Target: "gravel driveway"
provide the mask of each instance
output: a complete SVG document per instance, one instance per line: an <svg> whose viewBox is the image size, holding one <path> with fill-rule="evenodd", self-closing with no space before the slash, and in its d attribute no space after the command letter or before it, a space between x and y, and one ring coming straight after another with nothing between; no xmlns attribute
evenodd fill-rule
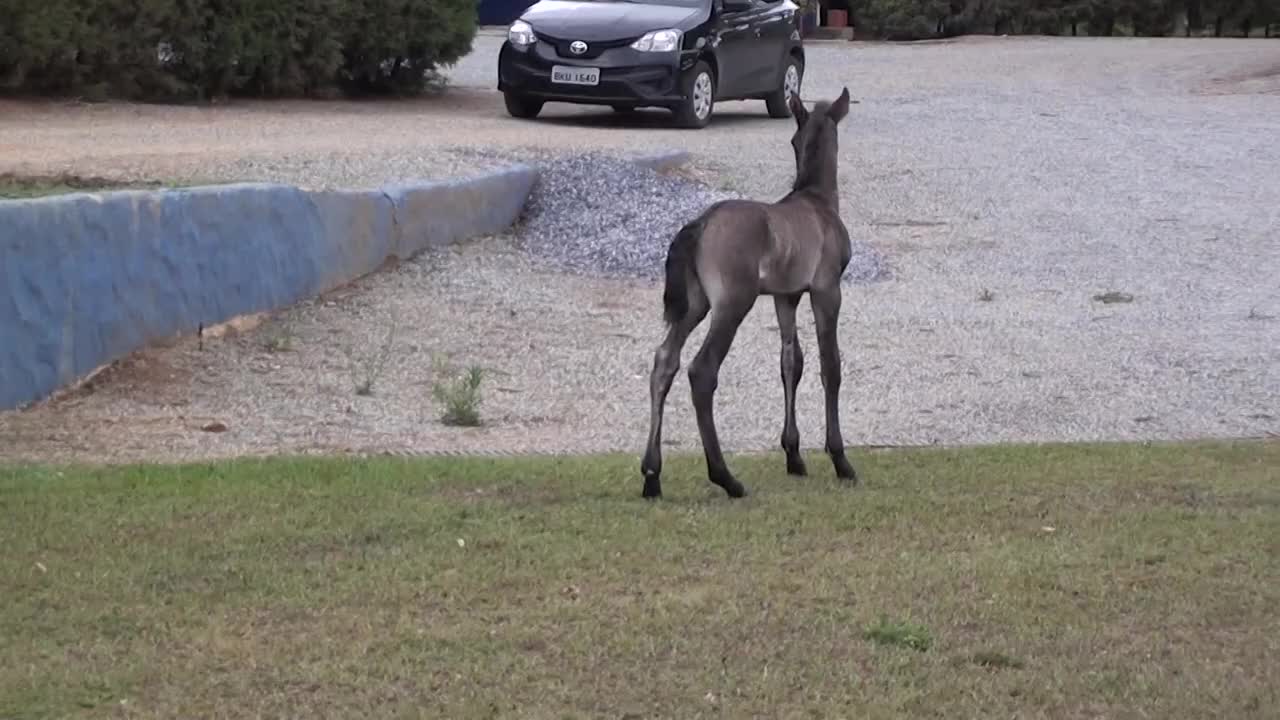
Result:
<svg viewBox="0 0 1280 720"><path fill-rule="evenodd" d="M888 271L881 280L847 286L843 321L845 437L855 445L1267 435L1280 432L1280 201L1280 58L1270 42L1233 40L978 38L945 43L811 45L804 97L832 99L846 83L857 100L841 136L842 210L855 241L884 257ZM647 421L647 369L660 334L658 289L651 281L556 272L519 250L519 236L492 238L409 262L238 335L149 350L60 402L0 417L0 459L172 459L287 451L640 451ZM455 88L444 98L396 103L249 103L211 109L0 103L0 169L201 180L264 179L327 187L466 173L509 159L594 150L626 154L687 148L698 156L694 173L723 191L771 199L784 193L791 179L790 122L768 120L760 103L724 105L712 127L696 132L666 129L661 112L628 119L594 109L550 106L538 124L508 119L491 85L497 39L480 37L475 52L450 73ZM716 414L726 449L773 449L781 429L782 403L772 305L765 299L748 319L724 367ZM435 353L489 368L483 429L453 429L440 424L429 390ZM385 370L371 397L354 394L348 345L367 352L379 346L393 316L398 323ZM804 446L821 444L821 393L815 364L799 385L799 421ZM683 372L672 391L667 437L675 448L698 447ZM816 357L811 313L804 304L800 332L807 356Z"/></svg>

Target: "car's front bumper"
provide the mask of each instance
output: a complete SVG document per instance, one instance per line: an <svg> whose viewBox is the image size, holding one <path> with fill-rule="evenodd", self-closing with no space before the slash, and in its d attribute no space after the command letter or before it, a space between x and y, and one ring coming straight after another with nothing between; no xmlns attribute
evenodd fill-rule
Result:
<svg viewBox="0 0 1280 720"><path fill-rule="evenodd" d="M498 90L549 101L590 104L673 106L683 101L680 80L680 53L659 54L636 51L625 45L592 51L584 58L562 55L555 41L540 39L530 47L521 51L505 41L500 49L498 68ZM554 65L599 69L599 84L592 86L556 83L550 79Z"/></svg>

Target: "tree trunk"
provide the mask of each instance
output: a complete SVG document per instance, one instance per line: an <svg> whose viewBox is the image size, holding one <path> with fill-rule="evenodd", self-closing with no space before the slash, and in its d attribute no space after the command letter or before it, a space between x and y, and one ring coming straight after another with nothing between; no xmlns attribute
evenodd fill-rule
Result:
<svg viewBox="0 0 1280 720"><path fill-rule="evenodd" d="M1220 15L1215 20L1215 26L1214 37L1219 38L1222 36L1222 32L1224 24L1224 17Z"/></svg>
<svg viewBox="0 0 1280 720"><path fill-rule="evenodd" d="M1250 37L1252 29L1252 22L1251 17L1247 17L1242 20L1242 37L1246 38Z"/></svg>
<svg viewBox="0 0 1280 720"><path fill-rule="evenodd" d="M1202 0L1186 0L1186 34L1189 38L1193 29L1197 32L1202 31L1204 22L1203 17Z"/></svg>
<svg viewBox="0 0 1280 720"><path fill-rule="evenodd" d="M1071 33L1073 37L1077 37L1078 22L1073 20L1071 23Z"/></svg>

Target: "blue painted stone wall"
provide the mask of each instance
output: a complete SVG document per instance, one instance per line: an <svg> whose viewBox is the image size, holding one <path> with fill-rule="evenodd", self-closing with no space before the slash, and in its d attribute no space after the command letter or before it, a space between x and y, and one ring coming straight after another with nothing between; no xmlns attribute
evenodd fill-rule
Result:
<svg viewBox="0 0 1280 720"><path fill-rule="evenodd" d="M405 259L422 250L472 236L500 232L515 222L537 176L532 168L519 166L490 176L365 191L305 191L285 185L245 184L162 191L129 191L0 202L0 409L12 409L42 398L99 367L159 339L221 322L242 314L278 309L376 270L391 254Z"/></svg>

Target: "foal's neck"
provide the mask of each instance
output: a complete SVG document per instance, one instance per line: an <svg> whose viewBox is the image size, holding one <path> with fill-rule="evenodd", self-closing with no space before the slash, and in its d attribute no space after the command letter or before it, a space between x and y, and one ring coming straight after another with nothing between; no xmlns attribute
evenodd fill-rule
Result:
<svg viewBox="0 0 1280 720"><path fill-rule="evenodd" d="M802 192L816 196L834 209L838 210L839 202L837 167L834 159L819 156L812 159L806 165L803 173L798 173L792 189L792 195L798 194Z"/></svg>

